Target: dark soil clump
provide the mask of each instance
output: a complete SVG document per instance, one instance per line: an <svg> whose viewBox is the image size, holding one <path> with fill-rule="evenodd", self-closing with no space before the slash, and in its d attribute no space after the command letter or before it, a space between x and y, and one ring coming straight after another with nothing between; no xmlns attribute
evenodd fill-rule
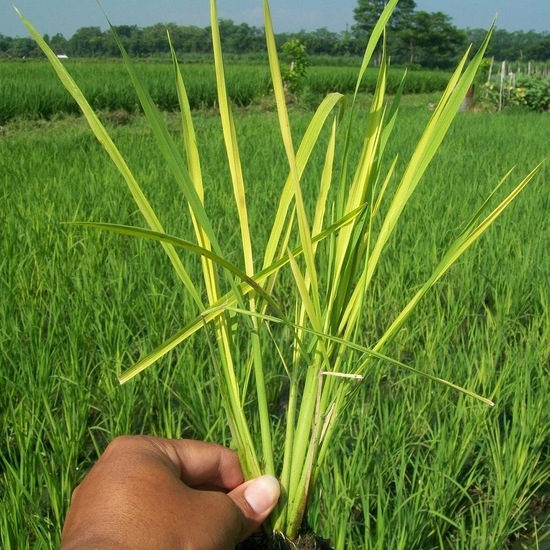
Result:
<svg viewBox="0 0 550 550"><path fill-rule="evenodd" d="M318 537L311 533L305 533L300 535L295 541L291 541L280 535L276 535L269 537L263 533L259 533L249 538L236 546L236 550L328 550L334 550L329 540Z"/></svg>

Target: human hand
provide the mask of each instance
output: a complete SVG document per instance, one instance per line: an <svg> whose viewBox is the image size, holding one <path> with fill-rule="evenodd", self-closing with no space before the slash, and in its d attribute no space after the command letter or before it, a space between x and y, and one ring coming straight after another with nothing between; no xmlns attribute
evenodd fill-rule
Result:
<svg viewBox="0 0 550 550"><path fill-rule="evenodd" d="M189 440L174 440L145 436L123 436L113 440L80 485L75 489L62 533L61 550L92 548L109 549L230 549L259 529L277 503L280 493L279 484L274 477L267 475L245 483L236 454L229 449L215 444Z"/></svg>

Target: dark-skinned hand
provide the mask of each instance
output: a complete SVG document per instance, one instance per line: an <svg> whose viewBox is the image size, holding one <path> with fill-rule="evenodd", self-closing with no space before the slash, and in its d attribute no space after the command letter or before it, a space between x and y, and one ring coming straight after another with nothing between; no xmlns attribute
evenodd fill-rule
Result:
<svg viewBox="0 0 550 550"><path fill-rule="evenodd" d="M276 505L280 492L278 481L273 476L263 476L245 483L236 453L229 449L215 444L189 440L174 440L143 436L124 436L115 439L109 446L79 486L75 489L62 533L62 550L87 549L202 549L206 550L231 549L257 531Z"/></svg>

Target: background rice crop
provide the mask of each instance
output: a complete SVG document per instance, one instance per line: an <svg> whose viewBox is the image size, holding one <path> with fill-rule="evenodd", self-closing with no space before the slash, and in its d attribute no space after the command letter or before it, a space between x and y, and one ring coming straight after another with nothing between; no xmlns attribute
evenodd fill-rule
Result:
<svg viewBox="0 0 550 550"><path fill-rule="evenodd" d="M321 97L331 92L337 91L341 93L352 93L355 89L357 77L357 68L352 66L333 67L329 66L314 66L308 69L306 80L306 87L315 95ZM407 77L404 87L404 93L409 94L440 92L444 90L449 80L450 73L439 71L411 71L407 73ZM387 88L388 94L395 94L406 70L399 68L389 69ZM360 91L372 94L375 90L377 77L377 69L367 69Z"/></svg>
<svg viewBox="0 0 550 550"><path fill-rule="evenodd" d="M51 118L60 114L75 114L79 111L58 80L49 64L39 61L19 62L0 62L0 125L15 118ZM94 108L100 110L123 110L132 113L140 110L136 94L121 61L69 61L65 64ZM262 98L269 90L269 69L256 65L235 64L227 67L228 92L231 99L238 106L248 105L254 100ZM140 63L139 73L157 105L164 111L175 111L178 106L177 94L174 84L172 64L168 63ZM192 108L213 107L217 101L215 78L213 65L201 63L181 66L186 78Z"/></svg>
<svg viewBox="0 0 550 550"><path fill-rule="evenodd" d="M56 77L48 63L37 61L0 61L0 125L14 119L48 119L64 114L79 114L78 109ZM135 92L121 61L87 61L67 60L66 66L94 108L100 110L113 111L122 110L132 113L140 110ZM234 104L241 107L259 102L269 94L271 86L268 68L259 64L236 62L227 64L226 71L229 98ZM319 102L327 93L337 91L341 93L354 92L358 69L353 66L330 67L324 66L312 66L308 70L305 84L313 101ZM139 73L159 108L164 111L175 111L178 107L177 94L174 84L172 66L168 63L157 61L139 63ZM184 63L182 69L185 78L192 109L210 108L216 105L217 99L214 69L211 63ZM404 93L427 93L443 91L450 75L444 72L426 71L411 71L407 79ZM403 69L391 69L389 73L388 92L394 94L404 73ZM361 89L365 92L373 93L376 82L376 70L368 71Z"/></svg>

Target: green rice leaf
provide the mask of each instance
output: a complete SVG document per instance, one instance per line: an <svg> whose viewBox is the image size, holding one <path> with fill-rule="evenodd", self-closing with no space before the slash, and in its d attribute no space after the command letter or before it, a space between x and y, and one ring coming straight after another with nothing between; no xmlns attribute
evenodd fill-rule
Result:
<svg viewBox="0 0 550 550"><path fill-rule="evenodd" d="M245 190L239 150L232 113L230 108L225 81L221 42L219 30L216 4L215 0L211 0L211 24L214 56L220 115L227 155L228 159L239 220L245 267L246 271L250 276L254 271L254 265L251 239L246 202Z"/></svg>
<svg viewBox="0 0 550 550"><path fill-rule="evenodd" d="M189 174L185 163L178 147L174 141L162 116L142 82L138 74L113 26L109 23L116 42L120 50L128 72L145 114L155 138L157 145L165 160L166 164L175 180L179 185L198 223L207 236L217 254L222 255L217 238L194 183Z"/></svg>
<svg viewBox="0 0 550 550"><path fill-rule="evenodd" d="M79 106L92 131L107 153L123 177L136 203L149 226L155 231L164 232L163 228L152 207L142 191L138 183L124 158L84 96L76 83L48 45L25 17L15 8L19 16L33 37L44 53L64 86ZM202 307L202 301L199 293L173 247L163 245L176 272L199 307Z"/></svg>
<svg viewBox="0 0 550 550"><path fill-rule="evenodd" d="M300 241L303 251L306 268L306 276L309 278L312 290L311 295L317 316L321 318L317 273L311 239L311 234L300 185L300 181L286 103L286 99L279 62L268 2L264 0L265 26L266 39L271 73L278 113L282 139L288 159L296 208L296 214Z"/></svg>
<svg viewBox="0 0 550 550"><path fill-rule="evenodd" d="M179 345L203 327L205 323L208 323L220 317L226 308L235 306L237 301L235 292L229 292L209 307L208 312L202 314L176 333L169 339L157 347L119 377L121 384L126 382L153 364L170 351ZM261 285L271 276L290 261L287 255L266 268L255 274L253 278L257 285ZM325 239L344 225L352 222L355 217L360 214L363 208L359 208L315 237L313 241ZM245 282L240 285L239 291L243 296L252 291L253 287ZM303 252L301 247L297 247L292 253L296 257Z"/></svg>
<svg viewBox="0 0 550 550"><path fill-rule="evenodd" d="M362 80L376 48L379 43L391 16L399 0L391 0L385 3L385 7L372 31L371 31L358 76L354 95L354 104L359 91Z"/></svg>
<svg viewBox="0 0 550 550"><path fill-rule="evenodd" d="M504 211L534 177L542 165L541 163L531 171L483 221L476 225L476 221L482 212L477 212L464 230L448 249L430 277L401 312L377 343L375 347L376 351L382 348L385 344L399 329L414 309L419 301L426 293L456 262L459 258L471 245L475 243L490 226ZM509 172L504 178L508 178Z"/></svg>
<svg viewBox="0 0 550 550"><path fill-rule="evenodd" d="M345 98L342 94L331 93L320 104L310 122L303 137L296 156L296 166L299 178L301 178L316 143L327 119L336 106L340 104L340 110L338 115L340 119L344 111L346 103ZM294 196L294 183L292 174L290 174L285 183L279 203L264 256L264 267L271 265L277 256L282 257L286 252L289 234L291 225L288 221L288 212ZM284 240L280 240L286 228L287 234Z"/></svg>
<svg viewBox="0 0 550 550"><path fill-rule="evenodd" d="M211 0L211 20L212 36L220 116L233 187L233 191L239 219L240 230L245 269L246 273L251 276L254 272L254 262L243 175L237 138L232 114L229 103L225 81L223 60L216 4L215 0ZM275 474L268 404L261 347L255 318L253 320L254 329L251 333L251 350L257 399L256 408L260 422L261 437L264 460L266 464L266 473ZM255 310L256 306L254 299L250 297L250 309Z"/></svg>
<svg viewBox="0 0 550 550"><path fill-rule="evenodd" d="M168 32L168 37L174 69L178 98L181 114L181 123L187 161L188 172L200 201L204 204L204 191L202 173L199 154L189 100L174 48ZM206 257L201 256L206 290L210 305L219 298L220 291L218 278L213 264ZM211 244L207 234L195 215L192 208L189 209L198 244L204 248L211 249Z"/></svg>
<svg viewBox="0 0 550 550"><path fill-rule="evenodd" d="M168 244L176 248L180 248L199 255L224 268L243 282L246 282L249 287L268 303L271 308L284 319L284 315L279 305L255 280L233 264L208 249L201 246L177 237L164 233L157 232L147 229L138 227L107 223L91 222L75 222L70 225L75 225L100 229L127 236L137 237Z"/></svg>
<svg viewBox="0 0 550 550"><path fill-rule="evenodd" d="M444 379L422 371L379 352L376 348L372 349L342 338L337 336L331 335L325 332L320 332L308 327L290 323L295 330L301 330L311 334L322 340L326 340L359 352L369 357L369 359L376 359L396 367L403 369L430 380L444 385L457 391L493 407L494 403L488 399L478 394L448 381ZM238 308L228 307L228 309L238 314L256 316L267 322L276 323L281 323L280 319L276 317L247 310L243 310ZM353 374L361 374L358 368Z"/></svg>
<svg viewBox="0 0 550 550"><path fill-rule="evenodd" d="M467 91L474 79L487 47L491 33L489 32L480 48L466 70L462 73L468 53L463 58L450 81L420 140L416 149L412 156L386 215L369 260L367 276L367 286L369 285L379 260L381 254L400 217L403 210L442 142Z"/></svg>

